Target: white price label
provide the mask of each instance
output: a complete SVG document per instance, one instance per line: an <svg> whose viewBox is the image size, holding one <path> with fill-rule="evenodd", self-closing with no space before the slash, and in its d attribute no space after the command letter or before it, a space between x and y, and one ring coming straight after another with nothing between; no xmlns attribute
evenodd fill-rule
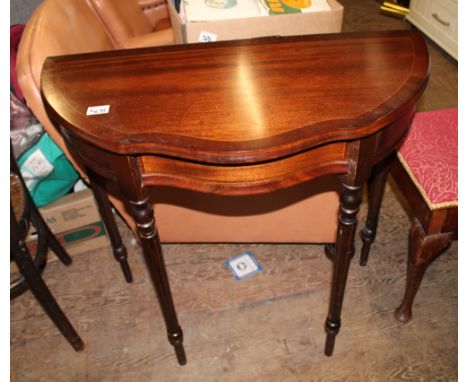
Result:
<svg viewBox="0 0 468 382"><path fill-rule="evenodd" d="M217 35L214 33L203 31L201 31L199 37L199 42L213 42L217 40Z"/></svg>
<svg viewBox="0 0 468 382"><path fill-rule="evenodd" d="M87 108L86 115L88 116L95 115L106 114L109 112L110 106L111 105L101 105L97 106L91 106Z"/></svg>

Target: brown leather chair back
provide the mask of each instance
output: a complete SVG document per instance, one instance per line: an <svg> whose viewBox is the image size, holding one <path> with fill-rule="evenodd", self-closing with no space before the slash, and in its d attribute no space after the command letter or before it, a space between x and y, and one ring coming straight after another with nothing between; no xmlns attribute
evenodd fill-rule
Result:
<svg viewBox="0 0 468 382"><path fill-rule="evenodd" d="M136 36L154 32L152 25L139 6L136 0L89 0L103 23L110 33L111 38L117 47L125 48L128 40Z"/></svg>
<svg viewBox="0 0 468 382"><path fill-rule="evenodd" d="M16 72L19 84L29 107L51 137L61 148L64 152L69 153L60 134L50 121L43 105L40 92L40 76L43 63L47 57L52 56L116 49L105 30L91 9L88 0L45 0L35 11L27 23L18 48Z"/></svg>
<svg viewBox="0 0 468 382"><path fill-rule="evenodd" d="M126 48L172 44L174 40L171 27L156 31L136 0L90 0L91 5L108 32L109 36L117 47L122 49Z"/></svg>

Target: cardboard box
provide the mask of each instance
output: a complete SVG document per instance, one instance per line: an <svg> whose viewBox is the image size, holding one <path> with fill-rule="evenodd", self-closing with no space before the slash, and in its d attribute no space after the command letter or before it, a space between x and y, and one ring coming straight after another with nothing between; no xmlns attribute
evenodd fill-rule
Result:
<svg viewBox="0 0 468 382"><path fill-rule="evenodd" d="M268 16L254 17L239 19L218 20L212 21L201 21L185 23L177 12L171 0L168 0L168 7L175 38L176 44L200 42L200 35L207 33L216 35L216 41L243 39L270 36L282 36L301 35L325 33L340 33L342 28L343 8L336 0L328 0L331 9L326 11L292 14L281 14Z"/></svg>
<svg viewBox="0 0 468 382"><path fill-rule="evenodd" d="M110 246L104 225L97 208L94 197L91 190L87 189L81 191L69 194L50 204L39 209L41 214L49 227L65 248L70 255L73 255L100 248ZM34 253L37 242L37 237L33 229L26 241L29 250ZM56 257L50 257L51 260Z"/></svg>

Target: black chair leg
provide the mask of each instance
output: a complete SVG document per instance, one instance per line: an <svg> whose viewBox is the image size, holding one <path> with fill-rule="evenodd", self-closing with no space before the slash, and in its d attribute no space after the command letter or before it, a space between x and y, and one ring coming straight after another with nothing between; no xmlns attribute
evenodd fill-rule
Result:
<svg viewBox="0 0 468 382"><path fill-rule="evenodd" d="M84 343L56 301L48 288L42 278L39 271L36 267L28 250L24 244L20 242L19 228L12 208L10 204L10 252L20 271L27 283L29 288L56 326L76 351L80 351L84 349Z"/></svg>
<svg viewBox="0 0 468 382"><path fill-rule="evenodd" d="M29 199L26 204L28 205L29 211L28 215L30 219L33 223L36 228L38 236L45 238L45 242L47 247L51 249L57 256L60 261L64 264L68 266L72 263L72 259L69 255L65 250L62 245L50 229L36 206L29 193L25 193L26 198Z"/></svg>

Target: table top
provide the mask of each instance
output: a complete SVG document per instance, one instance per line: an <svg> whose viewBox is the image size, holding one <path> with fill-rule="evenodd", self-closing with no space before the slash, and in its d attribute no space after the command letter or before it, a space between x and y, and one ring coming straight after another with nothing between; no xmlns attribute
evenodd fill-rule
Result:
<svg viewBox="0 0 468 382"><path fill-rule="evenodd" d="M394 120L405 106L418 98L424 89L428 76L428 53L421 35L415 31L384 32L337 34L265 38L204 44L194 44L93 53L47 58L42 71L42 94L47 108L60 123L74 134L97 146L118 154L157 154L210 163L227 164L251 163L281 158L327 142L357 138L371 134ZM86 115L88 107L110 105L107 114Z"/></svg>

